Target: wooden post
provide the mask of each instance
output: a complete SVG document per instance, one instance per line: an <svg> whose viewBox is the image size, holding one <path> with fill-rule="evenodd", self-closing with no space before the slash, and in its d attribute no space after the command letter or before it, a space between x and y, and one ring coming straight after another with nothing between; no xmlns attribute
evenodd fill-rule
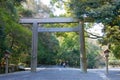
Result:
<svg viewBox="0 0 120 80"><path fill-rule="evenodd" d="M110 73L108 71L108 61L109 53L110 51L108 49L104 51L104 53L106 60L106 74Z"/></svg>
<svg viewBox="0 0 120 80"><path fill-rule="evenodd" d="M32 47L31 60L31 72L36 72L37 64L37 51L38 47L37 49L38 37L38 30L37 32L38 28L37 30L38 26L37 22L34 22L33 24L33 28L32 32L33 30L32 35Z"/></svg>
<svg viewBox="0 0 120 80"><path fill-rule="evenodd" d="M108 57L106 57L106 74L110 73L108 71Z"/></svg>
<svg viewBox="0 0 120 80"><path fill-rule="evenodd" d="M84 30L84 20L83 22L79 22L79 26L80 30L79 29L80 41L80 65L82 72L86 73L87 71L87 61L85 47L85 43Z"/></svg>
<svg viewBox="0 0 120 80"><path fill-rule="evenodd" d="M8 72L8 58L6 56L5 61L6 61L5 70L6 75Z"/></svg>

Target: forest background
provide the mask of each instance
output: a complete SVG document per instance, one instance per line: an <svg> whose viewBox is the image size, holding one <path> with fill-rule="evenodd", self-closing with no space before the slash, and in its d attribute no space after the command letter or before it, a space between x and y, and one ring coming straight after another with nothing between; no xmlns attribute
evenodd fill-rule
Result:
<svg viewBox="0 0 120 80"><path fill-rule="evenodd" d="M73 17L85 22L84 26L85 32L84 30L85 36L85 41L87 57L88 68L99 68L104 66L105 62L103 51L107 48L110 50L110 58L109 56L110 61L109 64L113 65L119 65L120 53L120 1L118 0L88 0L90 1L84 0L51 0L50 6L44 5L41 1L37 0L25 0L0 0L0 58L1 66L5 64L4 61L5 51L8 50L11 52L9 59L9 66L10 64L17 65L21 65L21 64L27 67L30 67L31 50L32 36L32 25L20 24L19 23L19 19L24 17L31 18L37 18L58 17ZM64 33L60 32L52 33L46 32L48 33L39 33L38 36L38 64L41 65L58 65L63 61L67 61L70 67L79 67L80 65L80 52L79 33L75 32L66 32ZM71 27L79 25L74 23L75 24L39 24L43 27ZM98 27L102 26L102 35L97 34L90 31L89 31L95 24L97 24L101 25ZM65 11L65 13L58 16L54 15L55 9L57 8L66 10Z"/></svg>

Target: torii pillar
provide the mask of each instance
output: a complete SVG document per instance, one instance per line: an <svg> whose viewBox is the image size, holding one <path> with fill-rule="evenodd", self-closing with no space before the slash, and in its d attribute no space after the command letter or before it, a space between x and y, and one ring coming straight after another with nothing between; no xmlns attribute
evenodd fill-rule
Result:
<svg viewBox="0 0 120 80"><path fill-rule="evenodd" d="M32 49L31 62L31 72L36 72L37 64L37 54L38 44L37 46L38 40L38 23L36 22L33 23L32 34Z"/></svg>
<svg viewBox="0 0 120 80"><path fill-rule="evenodd" d="M85 48L85 43L84 30L84 21L80 21L79 24L79 28L80 42L80 63L81 71L85 73L87 72L87 60Z"/></svg>

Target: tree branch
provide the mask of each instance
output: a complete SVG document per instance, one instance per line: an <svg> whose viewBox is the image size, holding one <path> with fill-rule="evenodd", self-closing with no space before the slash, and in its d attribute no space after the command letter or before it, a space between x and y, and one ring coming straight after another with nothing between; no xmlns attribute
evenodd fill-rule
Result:
<svg viewBox="0 0 120 80"><path fill-rule="evenodd" d="M84 37L88 37L94 39L103 38L103 36L99 36L89 32L85 31L85 32L89 35ZM92 38L92 36L93 36L93 37Z"/></svg>

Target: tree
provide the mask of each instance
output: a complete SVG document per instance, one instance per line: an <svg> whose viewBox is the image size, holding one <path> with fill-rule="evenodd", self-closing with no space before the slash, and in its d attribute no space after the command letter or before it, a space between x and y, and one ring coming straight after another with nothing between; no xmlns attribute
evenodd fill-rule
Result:
<svg viewBox="0 0 120 80"><path fill-rule="evenodd" d="M43 4L40 0L35 0L37 1L33 0L29 1L30 0L25 0L27 1L22 3L22 4L24 8L24 12L20 12L23 14L25 14L27 15L21 15L21 17L28 17L41 18L49 17L49 16L51 12L49 7ZM26 14L26 13L27 13L28 14Z"/></svg>
<svg viewBox="0 0 120 80"><path fill-rule="evenodd" d="M119 53L118 47L119 43L116 46L116 41L119 42L119 36L116 36L120 34L119 32L120 28L119 30L120 23L119 25L120 19L119 15L120 13L120 1L118 0L88 0L90 1L86 0L68 0L65 2L65 6L67 10L67 12L72 13L71 15L75 15L73 16L75 17L82 21L87 22L91 22L102 23L104 26L103 30L104 36L100 38L104 38L100 40L102 41L100 42L103 42L103 45L107 45L105 43L109 44L109 47L112 52L115 56L118 56ZM53 0L53 3L60 2L62 1L59 1ZM114 30L114 32L117 32L113 34L112 34ZM117 28L116 30L116 26L118 26ZM118 53L116 53L117 51Z"/></svg>
<svg viewBox="0 0 120 80"><path fill-rule="evenodd" d="M88 39L86 45L87 56L87 60L88 66L86 67L91 68L98 68L102 65L100 64L105 62L101 62L102 56L100 54L101 50L99 46L96 46L99 44L97 42L95 43L96 40Z"/></svg>
<svg viewBox="0 0 120 80"><path fill-rule="evenodd" d="M5 39L6 35L5 34L4 27L1 23L3 22L0 22L0 61L1 63L1 58L5 57L4 56L4 52L6 48Z"/></svg>
<svg viewBox="0 0 120 80"><path fill-rule="evenodd" d="M77 67L79 66L80 59L79 56L79 44L78 46L79 42L79 38L78 40L79 36L74 32L70 32L72 33L64 32L66 33L62 33L60 36L60 33L56 33L56 35L58 39L60 44L60 48L57 55L57 61L58 65L61 61L68 61L70 66Z"/></svg>
<svg viewBox="0 0 120 80"><path fill-rule="evenodd" d="M58 53L59 47L59 43L54 34L52 32L52 34L48 32L49 33L39 33L40 38L39 36L38 41L38 64L48 65L49 64L56 64L56 56Z"/></svg>
<svg viewBox="0 0 120 80"><path fill-rule="evenodd" d="M56 38L53 33L38 33L38 64L44 64L42 65L47 64L55 64L55 56L56 56L59 45L59 44ZM50 13L51 13L50 8L45 5L41 2L40 1L40 0L39 1L31 0L32 1L26 0L26 2L22 3L25 10L25 13L26 15L21 15L21 17L27 17L42 18L49 17ZM31 11L29 12L33 13L29 16L28 17L29 14L30 13L27 11ZM45 26L42 24L40 24L40 26ZM28 12L28 14L27 15L26 12ZM22 14L24 14L23 12Z"/></svg>
<svg viewBox="0 0 120 80"><path fill-rule="evenodd" d="M31 31L29 29L22 26L18 23L18 19L19 20L16 7L19 7L20 5L19 1L23 1L21 0L6 0L8 1L4 0L6 1L1 1L0 6L1 6L0 9L0 29L1 33L0 35L2 40L0 40L1 46L3 47L0 47L0 55L3 55L1 56L0 57L0 61L4 56L3 52L6 50L6 49L11 51L12 54L10 59L10 63L17 63L18 65L19 61L19 57L22 53L26 53L25 54L30 52L30 48L31 46L29 45L30 41L28 40L31 36Z"/></svg>

